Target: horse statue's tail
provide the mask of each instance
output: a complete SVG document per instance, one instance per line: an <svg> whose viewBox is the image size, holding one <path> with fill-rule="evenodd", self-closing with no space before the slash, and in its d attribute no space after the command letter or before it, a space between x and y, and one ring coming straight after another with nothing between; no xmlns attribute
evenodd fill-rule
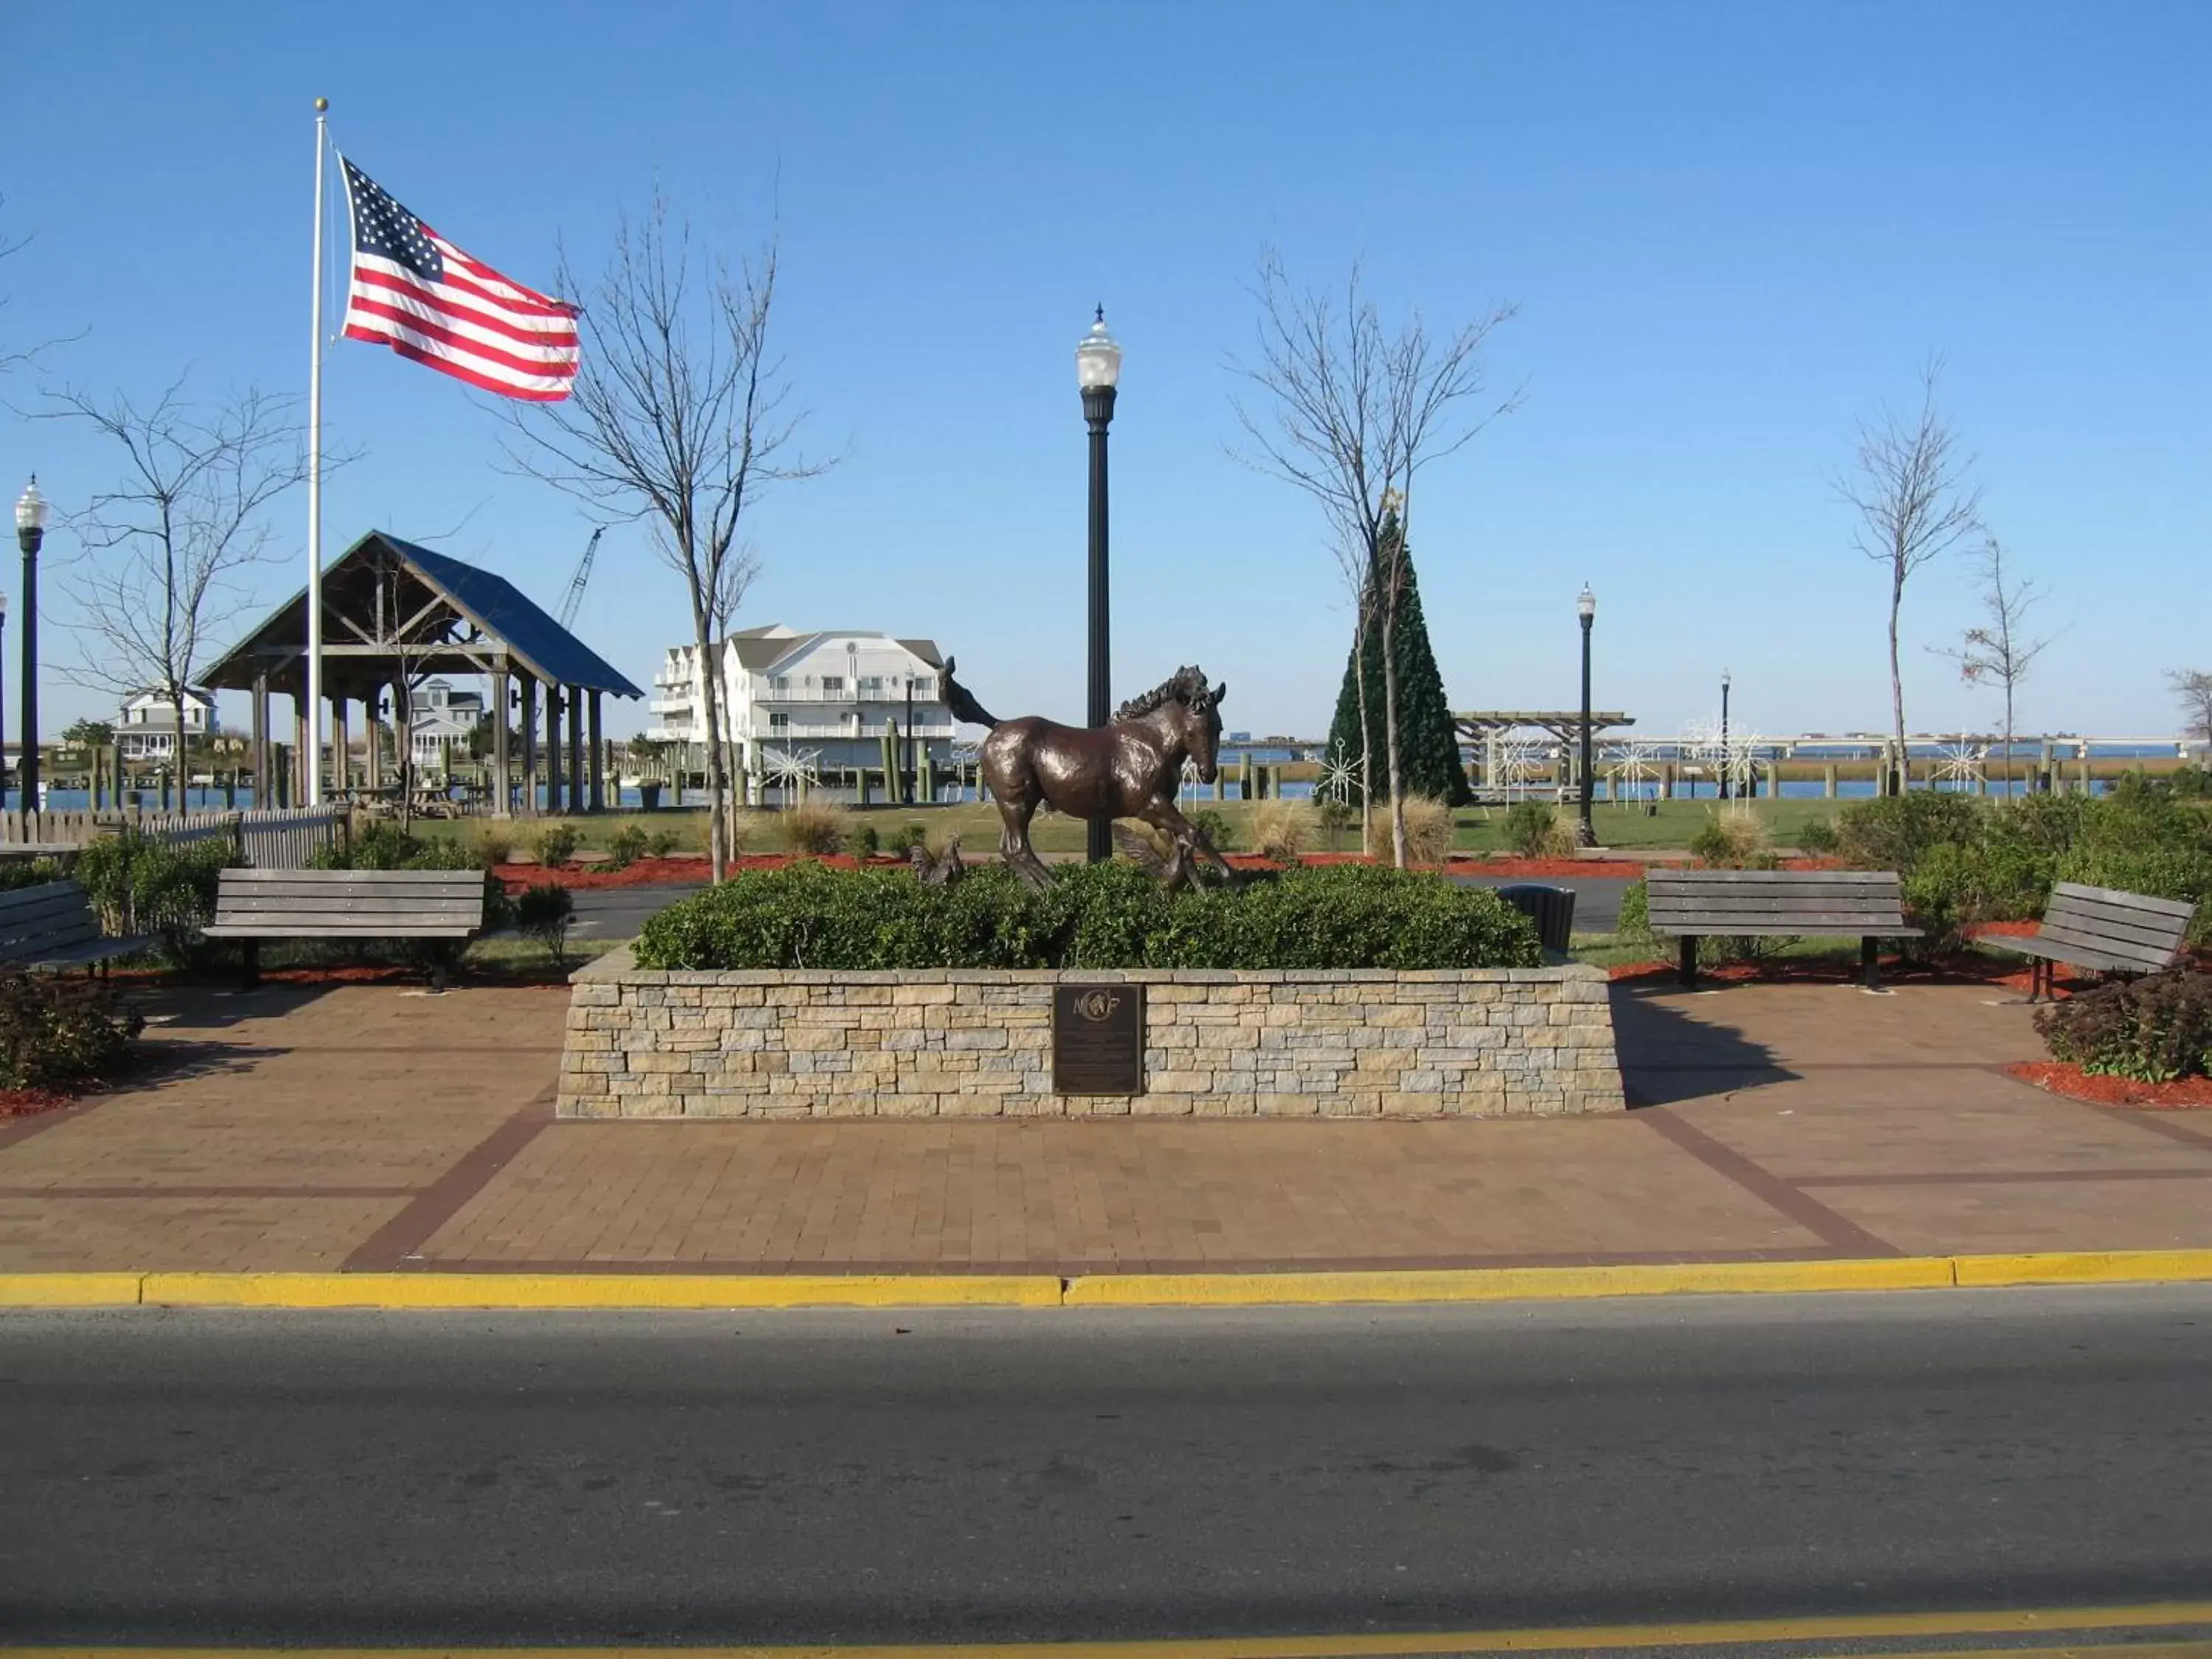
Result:
<svg viewBox="0 0 2212 1659"><path fill-rule="evenodd" d="M957 684L954 678L955 659L948 657L942 666L943 701L955 719L963 722L996 727L1000 722L981 707L966 688Z"/></svg>

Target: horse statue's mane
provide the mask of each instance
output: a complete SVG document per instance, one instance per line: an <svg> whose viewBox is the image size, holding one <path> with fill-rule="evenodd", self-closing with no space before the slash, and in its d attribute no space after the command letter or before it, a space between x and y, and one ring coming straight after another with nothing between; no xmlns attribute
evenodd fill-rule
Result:
<svg viewBox="0 0 2212 1659"><path fill-rule="evenodd" d="M1191 706L1200 706L1209 692L1207 679L1199 666L1185 665L1156 688L1125 701L1114 715L1116 720L1133 720L1150 713L1171 701Z"/></svg>

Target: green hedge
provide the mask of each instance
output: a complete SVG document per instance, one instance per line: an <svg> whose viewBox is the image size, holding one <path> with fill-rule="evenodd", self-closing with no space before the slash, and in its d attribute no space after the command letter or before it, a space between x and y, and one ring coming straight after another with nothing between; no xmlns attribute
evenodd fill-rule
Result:
<svg viewBox="0 0 2212 1659"><path fill-rule="evenodd" d="M230 837L218 835L180 846L128 829L92 841L76 854L70 869L100 919L103 931L112 935L155 934L170 960L182 966L193 961L202 947L201 928L213 916L221 872L242 862Z"/></svg>
<svg viewBox="0 0 2212 1659"><path fill-rule="evenodd" d="M2040 1009L2034 1022L2054 1059L2080 1064L2085 1072L2122 1076L2154 1084L2212 1072L2212 977L2181 968L2136 981L2105 986Z"/></svg>
<svg viewBox="0 0 2212 1659"><path fill-rule="evenodd" d="M836 871L808 862L772 871L750 871L650 918L635 947L638 964L649 969L896 969L1209 968L1255 969L1448 969L1538 965L1541 957L1534 924L1489 891L1429 876L1358 866L1300 869L1240 887L1166 894L1132 865L1065 866L1048 890L1033 891L1003 867L981 866L947 887L925 886L903 871Z"/></svg>

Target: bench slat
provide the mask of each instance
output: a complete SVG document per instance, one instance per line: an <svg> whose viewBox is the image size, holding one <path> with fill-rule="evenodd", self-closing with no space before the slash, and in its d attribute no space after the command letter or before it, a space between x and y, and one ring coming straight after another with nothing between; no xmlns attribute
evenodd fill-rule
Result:
<svg viewBox="0 0 2212 1659"><path fill-rule="evenodd" d="M1656 867L1649 872L1647 878L1652 884L1696 882L1742 885L1778 885L1818 881L1839 884L1880 885L1898 881L1896 872L1838 870L1829 871L1675 870Z"/></svg>
<svg viewBox="0 0 2212 1659"><path fill-rule="evenodd" d="M2085 916L2077 913L2062 914L2053 912L2046 915L2039 931L2049 935L2063 934L2091 940L2109 940L2116 948L2123 946L2171 952L2182 942L2185 930L2177 925L2149 930L2100 916Z"/></svg>
<svg viewBox="0 0 2212 1659"><path fill-rule="evenodd" d="M370 940L397 938L466 938L477 931L476 926L449 923L425 924L392 924L379 926L300 926L289 923L255 924L246 925L211 925L202 930L205 937L249 939L342 939Z"/></svg>
<svg viewBox="0 0 2212 1659"><path fill-rule="evenodd" d="M2181 919L2185 924L2193 917L2197 907L2190 902L2153 897L2118 890L2106 889L2060 881L2053 884L2054 897L2090 901L2119 908Z"/></svg>
<svg viewBox="0 0 2212 1659"><path fill-rule="evenodd" d="M416 910L400 913L378 915L336 910L271 912L218 917L210 927L234 931L255 928L302 927L335 927L355 931L373 931L380 927L420 927L473 929L482 925L481 914Z"/></svg>

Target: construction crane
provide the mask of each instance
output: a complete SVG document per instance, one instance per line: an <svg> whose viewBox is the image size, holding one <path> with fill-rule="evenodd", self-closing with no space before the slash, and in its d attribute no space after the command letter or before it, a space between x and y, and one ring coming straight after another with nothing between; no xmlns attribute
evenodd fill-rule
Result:
<svg viewBox="0 0 2212 1659"><path fill-rule="evenodd" d="M570 584L559 616L559 622L563 629L572 629L580 607L592 568L596 550L606 526L594 527Z"/></svg>

